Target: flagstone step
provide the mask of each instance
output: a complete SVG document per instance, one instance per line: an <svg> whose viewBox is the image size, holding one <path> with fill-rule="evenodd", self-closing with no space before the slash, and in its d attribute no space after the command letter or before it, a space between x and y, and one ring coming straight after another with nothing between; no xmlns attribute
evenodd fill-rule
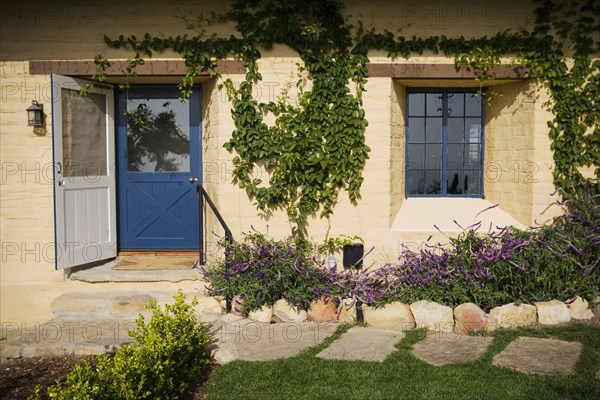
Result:
<svg viewBox="0 0 600 400"><path fill-rule="evenodd" d="M53 300L51 307L54 318L79 319L135 319L140 314L150 316L150 311L144 307L152 300L160 304L171 303L177 291L68 291ZM222 311L222 304L216 299L207 295L205 291L184 292L189 302L195 296L199 303L196 307L195 311L200 314L206 313L219 315Z"/></svg>
<svg viewBox="0 0 600 400"><path fill-rule="evenodd" d="M444 332L439 332L428 331L426 339L414 345L412 352L414 356L434 366L441 366L449 364L464 363L476 360L482 353L486 351L493 339L492 337L473 336Z"/></svg>
<svg viewBox="0 0 600 400"><path fill-rule="evenodd" d="M493 364L510 368L525 373L531 373L543 375L568 375L573 373L575 365L579 359L582 347L582 343L554 339L550 339L527 337L519 337L507 345L507 347L493 358Z"/></svg>
<svg viewBox="0 0 600 400"><path fill-rule="evenodd" d="M118 262L114 260L100 265L81 269L70 272L67 276L68 280L92 283L113 282L163 282L203 281L203 277L201 272L198 268L182 269L148 270L129 270L113 269Z"/></svg>
<svg viewBox="0 0 600 400"><path fill-rule="evenodd" d="M399 331L365 327L353 327L336 340L327 348L320 352L317 357L328 359L343 360L382 361L390 354L396 350L395 345L404 337L404 333Z"/></svg>
<svg viewBox="0 0 600 400"><path fill-rule="evenodd" d="M222 318L212 325L215 350L213 356L218 364L225 364L234 360L261 361L291 357L296 355L306 348L314 346L320 343L334 332L336 328L336 323L298 322L293 322L272 324L255 322L247 319L232 316Z"/></svg>

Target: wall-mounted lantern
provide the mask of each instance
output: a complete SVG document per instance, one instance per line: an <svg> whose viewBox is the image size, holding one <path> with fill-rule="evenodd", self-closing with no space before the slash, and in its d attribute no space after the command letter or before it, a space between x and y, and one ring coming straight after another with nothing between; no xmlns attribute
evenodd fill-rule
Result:
<svg viewBox="0 0 600 400"><path fill-rule="evenodd" d="M43 126L43 104L39 104L36 100L33 100L31 105L26 109L28 116L28 126L40 127Z"/></svg>

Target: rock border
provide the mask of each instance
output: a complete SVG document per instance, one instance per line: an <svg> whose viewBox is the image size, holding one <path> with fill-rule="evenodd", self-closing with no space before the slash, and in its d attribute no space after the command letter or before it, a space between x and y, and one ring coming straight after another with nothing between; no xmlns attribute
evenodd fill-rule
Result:
<svg viewBox="0 0 600 400"><path fill-rule="evenodd" d="M463 303L453 308L434 302L422 300L411 304L393 302L377 308L365 305L362 308L365 323L374 328L403 331L418 328L426 328L431 331L446 332L455 332L461 334L484 331L491 331L501 328L509 329L542 325L549 326L567 323L573 320L584 320L594 318L594 314L586 301L579 297L565 301L553 300L542 302L535 302L534 305L509 303L492 309L487 313L474 303ZM274 308L278 310L284 309L287 313L284 318L281 312L273 313L273 307L264 307L258 312L250 313L249 319L256 322L269 323L283 322L287 319L297 322L306 321L321 322L325 321L338 322L356 322L356 308L352 299L345 299L337 308L332 300L319 299L311 304L308 312L299 311L290 306L285 300L279 300ZM593 301L594 306L599 301Z"/></svg>

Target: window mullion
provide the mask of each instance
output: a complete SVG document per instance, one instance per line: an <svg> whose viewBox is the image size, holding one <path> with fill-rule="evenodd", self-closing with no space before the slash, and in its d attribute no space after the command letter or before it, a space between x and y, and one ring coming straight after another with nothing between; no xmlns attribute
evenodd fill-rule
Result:
<svg viewBox="0 0 600 400"><path fill-rule="evenodd" d="M445 90L442 94L442 158L442 176L441 195L446 196L447 194L447 143L447 136L448 132L447 125L448 125L447 120L448 98L447 93Z"/></svg>

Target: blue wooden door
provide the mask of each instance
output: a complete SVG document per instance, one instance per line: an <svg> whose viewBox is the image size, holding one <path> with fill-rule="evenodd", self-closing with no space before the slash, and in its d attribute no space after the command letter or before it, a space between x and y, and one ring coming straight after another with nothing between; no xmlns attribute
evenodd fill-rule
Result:
<svg viewBox="0 0 600 400"><path fill-rule="evenodd" d="M118 210L119 248L126 250L173 250L198 249L199 225L198 218L199 209L195 186L201 181L201 101L199 88L195 88L189 100L183 104L178 100L180 93L176 87L143 87L133 87L119 95L118 102L117 153L118 167Z"/></svg>

